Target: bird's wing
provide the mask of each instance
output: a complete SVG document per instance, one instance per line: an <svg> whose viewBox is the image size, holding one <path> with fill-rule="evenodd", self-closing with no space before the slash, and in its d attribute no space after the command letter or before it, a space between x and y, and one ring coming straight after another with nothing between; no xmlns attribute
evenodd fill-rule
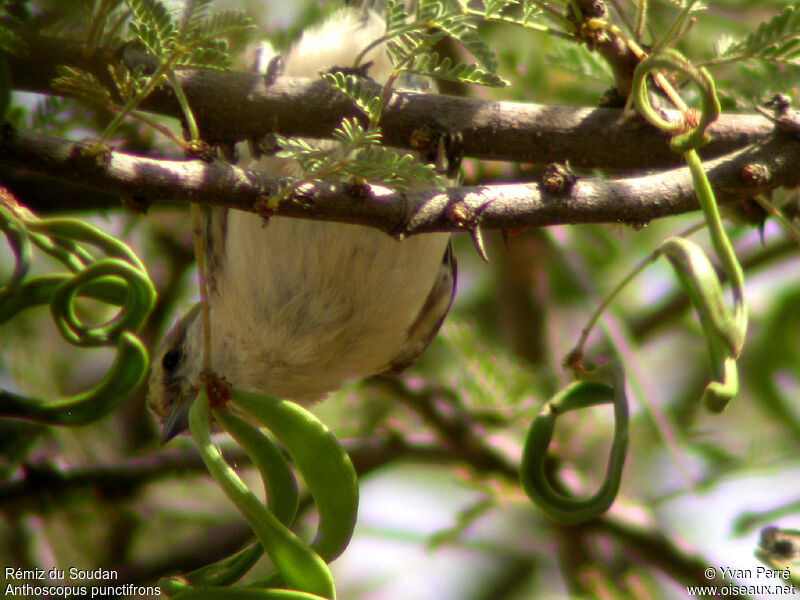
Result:
<svg viewBox="0 0 800 600"><path fill-rule="evenodd" d="M406 341L396 356L382 373L394 375L401 372L413 364L432 341L440 328L451 306L455 293L457 274L457 266L451 240L448 244L444 254L439 273L417 317L408 330Z"/></svg>

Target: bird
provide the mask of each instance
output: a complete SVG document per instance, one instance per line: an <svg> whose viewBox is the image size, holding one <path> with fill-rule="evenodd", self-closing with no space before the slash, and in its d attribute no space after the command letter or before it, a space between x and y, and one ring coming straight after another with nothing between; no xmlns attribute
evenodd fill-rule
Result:
<svg viewBox="0 0 800 600"><path fill-rule="evenodd" d="M401 241L375 229L359 225L274 216L265 224L257 214L215 206L208 213L204 235L210 324L211 370L235 389L257 392L306 405L320 400L346 382L381 373L398 373L413 364L434 338L450 308L455 292L457 267L449 233L434 233L412 236ZM202 366L202 318L199 304L191 308L166 335L155 353L149 380L148 405L162 423L162 444L188 428L188 410L197 392ZM305 30L298 41L282 56L283 76L318 77L321 71L352 65L357 54L386 33L383 18L371 9L347 7L336 12L320 24ZM384 84L392 69L384 43L374 46L363 60L369 77ZM289 160L267 155L256 158L250 167L279 176L303 176ZM306 140L317 148L333 147L330 140Z"/></svg>

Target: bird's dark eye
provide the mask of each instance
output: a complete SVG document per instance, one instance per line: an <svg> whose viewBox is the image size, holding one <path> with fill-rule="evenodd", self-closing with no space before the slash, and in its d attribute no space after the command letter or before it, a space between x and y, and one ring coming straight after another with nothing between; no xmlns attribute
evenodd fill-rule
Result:
<svg viewBox="0 0 800 600"><path fill-rule="evenodd" d="M165 353L162 360L162 366L164 370L168 372L172 372L178 365L183 357L183 352L178 348L173 348Z"/></svg>

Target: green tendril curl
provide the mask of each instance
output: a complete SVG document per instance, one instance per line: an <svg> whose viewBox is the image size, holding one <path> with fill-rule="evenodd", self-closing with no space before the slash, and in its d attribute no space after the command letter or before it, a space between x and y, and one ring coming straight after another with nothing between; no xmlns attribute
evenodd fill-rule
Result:
<svg viewBox="0 0 800 600"><path fill-rule="evenodd" d="M634 74L632 95L638 111L653 125L673 136L670 142L671 149L683 156L691 173L696 194L707 224L713 246L731 283L734 307L732 313L725 303L719 279L702 249L689 240L673 237L665 241L660 248L675 269L679 279L698 313L708 346L713 378L704 391L703 401L710 410L720 413L738 392L738 379L736 363L745 340L748 318L744 290L744 275L723 226L715 197L696 150L710 141L705 129L719 116L720 108L712 78L705 69L696 67L674 49L648 57L637 66ZM650 104L646 82L648 73L656 69L677 71L698 86L701 94L701 114L696 126L688 127L684 121L669 122L660 117Z"/></svg>
<svg viewBox="0 0 800 600"><path fill-rule="evenodd" d="M68 342L81 347L111 347L116 349L116 355L106 375L90 390L74 396L48 401L31 398L0 389L0 417L12 417L56 425L81 425L97 420L117 407L145 378L149 360L145 347L135 334L147 319L155 303L155 290L141 261L125 244L82 221L66 218L39 219L4 196L0 209L0 228L5 234L15 258L14 268L6 284L0 288L0 325L24 310L48 304L59 331ZM104 323L94 326L85 325L77 316L76 302L80 298L89 298L120 308L116 315ZM29 276L34 247L61 262L69 272ZM97 259L83 245L93 246L103 255Z"/></svg>
<svg viewBox="0 0 800 600"><path fill-rule="evenodd" d="M627 451L629 415L622 368L617 363L609 363L590 375L591 379L572 383L557 393L540 411L532 423L525 441L520 469L520 481L525 492L548 516L561 523L577 523L597 517L604 513L614 501L618 492ZM561 484L551 482L551 475L548 471L547 456L558 416L570 411L613 403L615 425L614 436L609 456L605 477L597 492L588 498L577 498L560 490ZM610 383L598 379L609 379Z"/></svg>

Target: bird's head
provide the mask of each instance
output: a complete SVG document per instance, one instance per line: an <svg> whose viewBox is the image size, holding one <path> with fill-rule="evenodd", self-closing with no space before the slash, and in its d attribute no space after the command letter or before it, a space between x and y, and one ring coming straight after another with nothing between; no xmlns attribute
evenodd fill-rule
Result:
<svg viewBox="0 0 800 600"><path fill-rule="evenodd" d="M202 343L200 309L199 303L182 317L162 341L153 359L149 383L148 407L157 416L163 427L161 441L165 443L188 428L188 411L197 393L197 384L202 366Z"/></svg>

